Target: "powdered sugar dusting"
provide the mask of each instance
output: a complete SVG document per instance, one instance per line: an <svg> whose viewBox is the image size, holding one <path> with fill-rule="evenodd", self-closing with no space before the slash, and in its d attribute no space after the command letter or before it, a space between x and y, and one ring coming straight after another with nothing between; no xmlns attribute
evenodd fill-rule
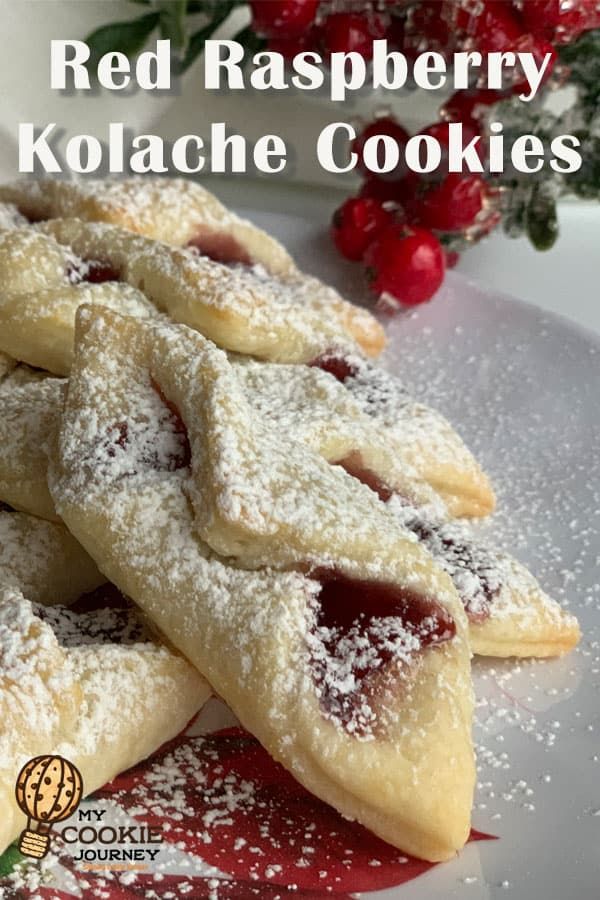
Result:
<svg viewBox="0 0 600 900"><path fill-rule="evenodd" d="M143 178L88 180L74 182L51 180L25 180L0 188L0 197L16 204L34 220L61 217L73 217L84 220L105 221L158 240L181 245L203 238L223 237L239 244L252 261L261 262L274 272L285 274L296 269L289 255L275 239L224 207L216 197L196 182L181 179ZM12 216L14 207L5 203L8 217Z"/></svg>
<svg viewBox="0 0 600 900"><path fill-rule="evenodd" d="M479 539L467 523L447 521L447 512L438 497L428 495L417 474L406 462L407 435L419 433L418 440L441 460L457 457L451 448L457 444L467 453L458 436L445 424L441 431L431 427L437 416L432 410L423 421L414 416L414 404L399 379L353 356L338 357L332 354L320 361L322 368L260 364L241 359L234 359L236 371L251 403L275 433L284 432L299 443L308 445L333 461L346 456L349 463L354 458L368 475L369 461L376 477L386 486L387 508L422 542L452 579L471 619L481 621L491 614L495 617L518 616L523 626L535 617L526 603L533 590L549 618L560 621L560 608L539 591L533 577L514 560ZM352 466L340 459L340 464L353 474ZM393 466L401 456L403 467ZM411 424L404 427L405 416ZM445 449L440 448L439 434Z"/></svg>
<svg viewBox="0 0 600 900"><path fill-rule="evenodd" d="M380 366L371 363L356 354L343 353L343 358L352 371L352 375L344 380L344 386L366 414L383 424L390 434L399 436L405 445L421 446L424 442L431 448L440 462L448 462L470 468L474 466L474 461L466 447L444 417L435 409L415 400L403 381Z"/></svg>
<svg viewBox="0 0 600 900"><path fill-rule="evenodd" d="M372 740L385 733L386 722L380 706L384 689L400 695L414 674L411 670L418 662L417 658L439 628L439 621L433 616L427 616L415 627L400 616L386 615L380 616L364 613L344 628L336 623L322 624L318 597L313 604L314 624L308 633L307 638L316 684L316 690L324 715L359 739ZM452 631L439 634L439 641L450 638Z"/></svg>
<svg viewBox="0 0 600 900"><path fill-rule="evenodd" d="M9 230L27 224L27 219L22 215L14 204L1 202L0 205L0 231Z"/></svg>
<svg viewBox="0 0 600 900"><path fill-rule="evenodd" d="M47 488L46 475L47 460L44 450L47 441L56 434L62 409L64 384L61 380L49 378L29 378L28 367L17 367L0 388L0 499L34 514L46 518L56 518L54 507ZM16 377L20 372L22 377Z"/></svg>
<svg viewBox="0 0 600 900"><path fill-rule="evenodd" d="M108 644L112 643L122 645L149 642L149 637L139 617L132 608L101 607L89 612L76 612L66 607L57 606L49 607L36 606L34 609L39 618L51 627L60 646L71 649L88 645Z"/></svg>
<svg viewBox="0 0 600 900"><path fill-rule="evenodd" d="M68 697L73 688L72 674L64 667L64 658L52 630L36 617L31 605L18 590L0 586L0 658L2 662L2 691L1 695L3 728L0 732L0 758L7 767L26 750L24 743L34 737L34 746L40 746L53 739L60 722L63 704L68 705L68 700L60 701L63 693Z"/></svg>
<svg viewBox="0 0 600 900"><path fill-rule="evenodd" d="M156 308L193 327L231 349L273 359L307 360L333 342L356 348L357 341L374 350L382 343L382 330L370 313L343 300L336 291L313 278L293 271L284 279L268 274L261 266L241 269L224 265L192 252L179 249L103 223L84 223L77 219L55 219L30 228L0 233L0 268L3 273L4 291L0 314L10 319L15 329L21 320L31 329L44 313L54 309L68 334L76 307L83 302L99 302L133 315L149 315ZM2 349L24 355L25 335L17 343L14 335L8 335ZM103 281L118 279L121 284L88 284L96 277ZM18 310L11 310L16 296L22 297ZM107 269L98 276L100 265Z"/></svg>
<svg viewBox="0 0 600 900"><path fill-rule="evenodd" d="M273 441L250 411L224 355L188 329L164 324L149 326L83 310L80 352L70 385L66 424L60 436L60 463L50 471L50 483L61 513L85 545L93 543L103 571L126 593L131 594L157 626L187 655L274 757L327 798L330 777L314 778L315 762L341 752L361 761L354 769L354 779L371 778L382 765L372 721L363 716L360 741L341 719L323 716L310 646L311 598L318 594L319 584L305 568L334 565L350 576L389 582L436 598L456 628L440 649L440 675L435 665L407 665L407 683L419 685L427 670L438 687L435 714L414 707L411 694L383 693L377 704L386 710L378 719L394 724L382 742L400 757L408 720L421 722L421 739L447 722L469 767L468 713L470 702L463 614L445 580L430 565L427 557L367 488L317 457L307 459L303 448ZM191 469L167 470L153 465L138 471L136 447L125 443L122 459L103 442L113 423L141 421L156 397L176 406L189 434ZM276 527L293 535L235 554L235 560L222 556L199 492L218 486L224 471L233 473L230 490L242 479L242 508L266 512L268 498ZM374 623L382 671L408 657L410 639L395 621L396 633ZM421 760L409 763L410 779L418 782ZM397 540L407 542L407 554L399 557ZM445 658L454 662L452 670L441 670ZM360 534L366 530L372 537L361 545ZM304 566L304 571L287 571L290 564ZM325 674L336 665L333 656Z"/></svg>

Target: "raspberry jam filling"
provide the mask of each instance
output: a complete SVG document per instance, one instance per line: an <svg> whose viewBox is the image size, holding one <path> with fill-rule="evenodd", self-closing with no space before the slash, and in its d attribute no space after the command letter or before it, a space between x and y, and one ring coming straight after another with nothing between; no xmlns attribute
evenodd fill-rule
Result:
<svg viewBox="0 0 600 900"><path fill-rule="evenodd" d="M492 603L501 591L501 577L494 559L485 547L462 538L458 532L461 526L454 523L433 524L416 517L406 522L407 526L425 546L440 565L450 576L462 602L470 622L481 622L490 616Z"/></svg>
<svg viewBox="0 0 600 900"><path fill-rule="evenodd" d="M232 236L226 233L206 230L201 230L188 242L187 247L197 251L202 255L222 264L233 264L252 265L252 260L243 246Z"/></svg>
<svg viewBox="0 0 600 900"><path fill-rule="evenodd" d="M66 277L71 284L87 283L96 284L111 282L119 282L121 278L119 271L110 263L106 261L98 259L90 259L86 260L82 259L70 263L67 268Z"/></svg>
<svg viewBox="0 0 600 900"><path fill-rule="evenodd" d="M191 463L191 450L189 440L188 432L184 422L176 405L165 396L160 387L155 380L151 378L152 387L156 391L169 414L171 428L174 435L179 444L178 452L173 457L173 464L172 469L169 465L169 470L175 470L189 467Z"/></svg>
<svg viewBox="0 0 600 900"><path fill-rule="evenodd" d="M115 423L109 430L99 449L100 456L106 456L120 465L119 475L135 475L142 469L149 467L156 471L176 471L190 467L191 461L191 451L187 429L176 406L167 399L157 383L151 378L152 387L160 399L160 409L152 423L123 421Z"/></svg>
<svg viewBox="0 0 600 900"><path fill-rule="evenodd" d="M407 515L402 517L403 523L426 547L438 563L450 576L471 622L480 622L489 617L492 603L502 589L502 576L493 555L484 546L470 540L468 535L463 535L455 524L432 521L411 505L411 501L392 488L364 463L359 452L355 451L335 462L377 494L382 501L387 503L393 498L407 509ZM328 372L343 384L358 375L358 369L342 356L326 352L309 364ZM375 411L385 409L389 402L396 401L402 396L401 389L397 389L395 398L392 388L394 383L383 381L372 396L368 390L361 398L365 411L369 414Z"/></svg>
<svg viewBox="0 0 600 900"><path fill-rule="evenodd" d="M132 603L128 599L116 586L108 582L91 591L83 594L68 608L75 613L85 614L96 611L100 609L109 608L117 610L127 610L132 609Z"/></svg>
<svg viewBox="0 0 600 900"><path fill-rule="evenodd" d="M413 514L407 516L403 523L425 546L441 566L451 577L470 621L481 622L489 616L491 604L500 591L501 585L498 572L493 559L485 548L460 537L456 524L427 521L415 507ZM383 502L388 502L393 496L404 506L412 508L411 501L392 489L370 469L364 465L360 453L355 451L335 463L376 493Z"/></svg>
<svg viewBox="0 0 600 900"><path fill-rule="evenodd" d="M60 644L64 647L75 647L88 644L129 644L149 641L140 618L131 602L113 584L107 583L91 592L81 595L75 603L68 607L60 606L45 607L36 605L36 614L52 628Z"/></svg>
<svg viewBox="0 0 600 900"><path fill-rule="evenodd" d="M334 353L325 353L310 362L308 366L318 368L330 374L335 378L342 383L358 374L358 368L345 358Z"/></svg>
<svg viewBox="0 0 600 900"><path fill-rule="evenodd" d="M315 600L316 609L314 623L308 639L312 669L322 710L325 716L336 721L350 733L363 738L371 737L378 717L373 705L395 684L402 669L407 669L424 649L452 639L457 631L454 620L439 602L409 589L388 583L353 579L333 570L321 570L311 575L320 583L320 590Z"/></svg>
<svg viewBox="0 0 600 900"><path fill-rule="evenodd" d="M333 463L340 466L350 475L355 478L375 492L383 502L387 502L396 492L391 488L370 469L364 465L360 452L353 451L342 459Z"/></svg>

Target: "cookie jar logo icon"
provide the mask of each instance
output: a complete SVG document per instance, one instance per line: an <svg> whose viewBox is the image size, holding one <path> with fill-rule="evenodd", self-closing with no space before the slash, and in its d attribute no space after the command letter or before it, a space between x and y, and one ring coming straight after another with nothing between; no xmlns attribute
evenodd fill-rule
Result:
<svg viewBox="0 0 600 900"><path fill-rule="evenodd" d="M18 806L28 818L27 828L21 834L19 849L22 854L38 859L45 857L49 848L50 832L53 825L67 819L79 807L83 794L83 781L79 770L69 761L59 756L46 755L31 759L22 769L17 779L15 794Z"/></svg>

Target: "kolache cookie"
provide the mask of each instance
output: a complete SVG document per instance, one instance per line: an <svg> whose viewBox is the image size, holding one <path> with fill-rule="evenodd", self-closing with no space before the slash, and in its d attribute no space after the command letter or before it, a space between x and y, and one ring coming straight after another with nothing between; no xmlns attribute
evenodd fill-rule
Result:
<svg viewBox="0 0 600 900"><path fill-rule="evenodd" d="M474 778L470 653L503 656L553 656L570 650L580 637L577 621L549 598L522 564L478 537L464 517L485 516L494 509L495 495L486 475L444 416L413 399L398 379L369 360L384 347L383 329L367 311L346 302L333 289L300 272L280 243L233 214L200 185L179 179L61 182L47 180L0 187L0 711L0 803L8 814L0 824L0 852L25 824L13 797L16 773L27 759L40 753L61 753L81 769L87 794L176 734L215 689L262 744L312 792L402 850L432 861L450 858L468 837Z"/></svg>
<svg viewBox="0 0 600 900"><path fill-rule="evenodd" d="M332 374L331 358L326 368L258 364L251 360L234 359L234 369L251 406L259 412L272 434L285 433L297 444L305 444L370 487L451 576L467 613L474 654L505 656L554 656L568 651L577 643L580 634L577 620L546 595L531 573L513 558L478 538L466 522L450 521L449 513L456 513L458 504L469 502L484 477L476 463L446 423L432 411L426 412L415 429L409 401L402 402L396 379L365 364L361 372L358 359L352 362L356 375L343 378L340 361ZM433 479L434 492L426 476L431 471L429 462L423 462L428 446L430 455L455 460L451 488ZM418 449L411 447L411 431Z"/></svg>
<svg viewBox="0 0 600 900"><path fill-rule="evenodd" d="M99 303L133 315L141 316L158 315L155 306L138 289L105 278L105 270L85 263L62 245L31 227L0 232L0 349L14 358L39 368L61 375L68 373L72 349L74 314L80 303Z"/></svg>
<svg viewBox="0 0 600 900"><path fill-rule="evenodd" d="M339 382L358 406L375 422L382 426L404 445L403 459L417 470L444 500L449 511L455 517L475 517L489 515L495 508L495 494L488 478L464 443L444 417L437 411L415 400L398 377L356 355L333 350L315 359L312 364Z"/></svg>
<svg viewBox="0 0 600 900"><path fill-rule="evenodd" d="M0 854L20 833L28 821L16 804L15 785L22 765L38 755L60 755L76 765L82 775L84 794L88 795L124 770L141 761L181 731L210 695L210 688L190 664L155 638L133 607L108 585L84 595L69 607L77 587L85 589L104 580L90 559L63 527L16 513L0 513L0 798ZM72 582L59 572L60 564L71 566Z"/></svg>
<svg viewBox="0 0 600 900"><path fill-rule="evenodd" d="M259 365L251 360L234 358L238 373L252 397L252 402L268 416L281 420L273 427L291 427L299 440L309 442L330 460L342 458L340 447L336 445L345 429L361 429L364 443L370 433L377 436L378 443L387 447L389 457L397 460L396 468L405 469L413 481L417 478L429 485L443 502L452 517L489 515L495 504L495 496L489 480L458 434L439 412L414 400L398 378L356 355L339 356L329 353L313 360L310 367ZM383 478L402 477L383 470ZM345 443L350 453L352 438Z"/></svg>
<svg viewBox="0 0 600 900"><path fill-rule="evenodd" d="M266 357L300 358L331 369L330 355L317 353L318 346L339 342L346 326L368 344L366 321L373 322L368 314L334 296L311 304L306 298L294 301L292 287L261 293L264 279L261 275L224 266L107 226L57 220L41 227L53 230L52 236L29 228L0 235L0 274L4 274L0 296L0 347L17 358L57 374L67 374L71 365L74 316L81 302L93 302L143 317L158 316L160 309L200 330L227 348ZM409 463L444 497L455 515L481 515L493 509L494 495L486 477L454 430L439 414L409 397L399 384L379 370L348 349L354 377L344 379L345 391L402 438L402 460ZM387 397L387 407L380 409L372 398ZM372 396L363 397L368 379ZM321 284L317 290L335 293ZM304 277L301 292L310 284ZM335 308L341 313L336 323Z"/></svg>
<svg viewBox="0 0 600 900"><path fill-rule="evenodd" d="M297 269L291 257L281 244L261 229L231 212L211 193L196 182L183 179L145 177L141 178L71 181L60 181L52 179L24 180L0 187L0 229L4 220L23 224L57 218L75 218L86 221L107 223L169 244L194 247L206 256L220 262L235 262L247 265L259 264L273 275L284 277L296 273Z"/></svg>
<svg viewBox="0 0 600 900"><path fill-rule="evenodd" d="M0 202L0 232L27 225L27 220L24 216L20 214L17 208L14 204ZM18 367L18 361L6 354L0 351L0 388L8 377Z"/></svg>
<svg viewBox="0 0 600 900"><path fill-rule="evenodd" d="M434 861L450 857L468 837L474 773L471 737L472 695L465 613L449 578L365 486L309 450L268 434L246 403L225 355L199 334L184 327L126 319L99 307L79 311L73 366L62 424L48 478L58 511L101 568L199 669L249 730L312 792L405 851ZM207 470L216 480L205 485ZM236 442L244 428L243 446Z"/></svg>

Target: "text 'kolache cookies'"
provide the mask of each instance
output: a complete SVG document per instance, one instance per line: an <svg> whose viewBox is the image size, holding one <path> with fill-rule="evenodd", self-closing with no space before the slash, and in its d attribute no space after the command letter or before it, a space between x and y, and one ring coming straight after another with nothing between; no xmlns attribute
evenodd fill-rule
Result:
<svg viewBox="0 0 600 900"><path fill-rule="evenodd" d="M438 413L412 399L397 380L365 358L383 348L383 331L371 316L299 270L279 243L229 212L201 186L182 180L133 179L122 182L26 182L0 189L0 399L0 500L24 512L0 514L7 549L0 561L9 618L17 609L24 625L13 643L19 647L39 619L57 636L66 621L76 643L61 651L60 670L67 679L89 630L90 598L64 613L64 605L107 576L142 609L143 622L119 598L116 611L101 599L102 615L137 624L111 630L103 653L128 653L128 666L142 670L137 641L148 621L190 660L273 755L313 792L402 849L431 860L445 859L462 846L468 835L474 774L471 738L470 651L501 655L553 655L571 648L579 637L578 624L543 593L533 576L510 557L484 544L452 516L481 516L493 510L494 496L488 480L457 434ZM194 673L182 705L163 721L153 708L145 744L124 724L119 747L107 754L113 768L97 772L105 780L151 751L161 729L166 739L185 712L192 714L211 692L206 681ZM29 534L38 553L34 571L48 571L47 586L42 592L17 553ZM166 654L184 681L195 671L169 650L145 636L145 652ZM43 603L59 602L52 615L28 606L22 595ZM59 563L68 555L76 576L69 588ZM95 694L88 731L102 711ZM44 753L53 741L47 729Z"/></svg>

